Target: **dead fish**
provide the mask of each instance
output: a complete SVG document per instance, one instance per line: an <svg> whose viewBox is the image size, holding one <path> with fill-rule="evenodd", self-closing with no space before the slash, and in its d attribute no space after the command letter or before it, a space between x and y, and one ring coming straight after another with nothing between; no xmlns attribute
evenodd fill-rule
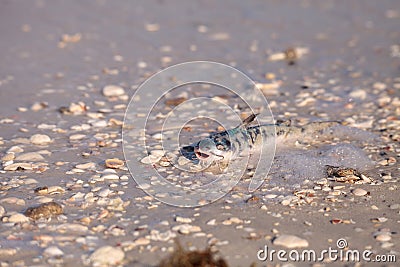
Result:
<svg viewBox="0 0 400 267"><path fill-rule="evenodd" d="M278 139L285 139L294 136L323 134L324 131L330 128L342 124L336 121L314 122L308 124L304 126L292 126L290 121L282 121L275 124L268 124L253 126L248 125L253 122L257 115L253 114L242 121L240 125L232 129L211 134L208 138L203 139L193 144L181 148L182 155L190 155L188 158L192 160L197 159L201 161L212 162L226 162L238 158L243 152L247 152L261 148L264 143L275 142L275 137Z"/></svg>

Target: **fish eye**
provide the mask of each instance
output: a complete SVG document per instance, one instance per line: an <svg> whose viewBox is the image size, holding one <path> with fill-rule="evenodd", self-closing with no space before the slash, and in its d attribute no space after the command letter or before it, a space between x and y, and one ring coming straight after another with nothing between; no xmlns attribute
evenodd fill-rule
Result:
<svg viewBox="0 0 400 267"><path fill-rule="evenodd" d="M220 144L215 147L219 150L224 150L224 146L221 144Z"/></svg>

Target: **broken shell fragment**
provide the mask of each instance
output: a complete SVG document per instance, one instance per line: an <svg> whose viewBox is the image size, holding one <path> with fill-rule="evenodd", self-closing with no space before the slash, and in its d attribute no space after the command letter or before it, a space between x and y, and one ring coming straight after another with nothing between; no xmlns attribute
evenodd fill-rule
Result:
<svg viewBox="0 0 400 267"><path fill-rule="evenodd" d="M58 215L63 213L63 209L61 205L55 202L49 202L37 206L35 207L31 207L26 210L24 214L34 220L36 220L40 218L49 218L54 215Z"/></svg>
<svg viewBox="0 0 400 267"><path fill-rule="evenodd" d="M141 163L150 165L153 164L154 164L160 161L162 157L163 156L153 155L154 154L147 156L143 158L142 157Z"/></svg>
<svg viewBox="0 0 400 267"><path fill-rule="evenodd" d="M105 164L107 168L117 169L122 167L124 166L124 162L122 160L115 158L110 158L112 159L107 159L105 160Z"/></svg>
<svg viewBox="0 0 400 267"><path fill-rule="evenodd" d="M5 171L9 171L24 170L31 170L33 169L33 165L29 163L19 162L21 163L15 163L5 166L4 169Z"/></svg>

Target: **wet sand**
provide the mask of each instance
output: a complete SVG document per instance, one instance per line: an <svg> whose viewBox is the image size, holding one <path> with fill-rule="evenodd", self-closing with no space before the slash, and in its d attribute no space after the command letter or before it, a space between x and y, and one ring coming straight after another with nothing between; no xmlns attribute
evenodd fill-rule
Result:
<svg viewBox="0 0 400 267"><path fill-rule="evenodd" d="M176 236L185 249L203 249L209 245L232 266L293 266L281 261L264 262L257 260L257 252L266 245L271 249L290 249L274 243L280 235L294 235L301 238L300 245L318 251L331 247L337 249L336 241L343 237L348 243L348 249L371 250L375 254L396 255L398 262L400 241L398 237L400 201L398 196L400 107L400 56L398 22L400 17L400 5L395 1L352 1L339 5L333 1L276 3L232 1L228 4L223 2L202 1L191 4L181 1L151 1L135 2L97 1L89 2L43 1L19 2L3 1L0 5L1 58L0 69L0 113L2 169L0 173L0 261L2 266L87 266L103 260L101 255L113 255L110 265L133 266L154 266L174 249ZM246 179L225 197L215 203L194 209L171 207L152 198L139 189L125 165L106 171L105 159L123 159L121 128L126 106L138 85L151 75L167 66L192 60L209 60L235 66L257 82L274 89L268 92L267 98L276 119L291 119L297 124L318 120L338 120L381 136L381 143L364 144L362 148L376 163L371 172L374 183L349 183L321 180L302 185L298 192L286 187L280 195L267 181L253 195L248 192ZM62 204L63 214L58 214L57 208L38 220L25 210L50 201ZM271 55L299 47L308 47L308 53L291 63L286 60L270 61ZM105 96L102 89L111 83L125 89L121 95ZM41 139L36 144L31 137L38 133L50 136L50 142ZM359 266L354 263L336 262L335 266ZM309 266L317 263L292 262L294 266ZM396 263L373 263L378 266L396 266ZM27 163L14 169L6 166L16 163ZM373 264L361 262L361 267Z"/></svg>

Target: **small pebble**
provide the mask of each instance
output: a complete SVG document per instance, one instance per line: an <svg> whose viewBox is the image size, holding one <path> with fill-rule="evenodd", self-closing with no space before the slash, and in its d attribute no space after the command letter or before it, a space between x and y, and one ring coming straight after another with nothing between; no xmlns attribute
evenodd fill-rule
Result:
<svg viewBox="0 0 400 267"><path fill-rule="evenodd" d="M273 199L277 197L277 195L275 194L268 194L263 197L266 199Z"/></svg>
<svg viewBox="0 0 400 267"><path fill-rule="evenodd" d="M380 242L386 242L391 240L391 235L388 233L383 233L376 235L375 239Z"/></svg>
<svg viewBox="0 0 400 267"><path fill-rule="evenodd" d="M19 213L17 213L12 215L8 218L8 222L13 223L21 223L28 222L29 220L29 218L25 216L26 215Z"/></svg>
<svg viewBox="0 0 400 267"><path fill-rule="evenodd" d="M65 233L72 234L72 233L81 234L83 235L87 233L88 229L88 227L84 225L76 223L63 223L65 224L61 224L56 227L57 231L61 233Z"/></svg>
<svg viewBox="0 0 400 267"><path fill-rule="evenodd" d="M160 27L160 25L155 23L149 23L145 25L145 29L150 32L154 32L159 31ZM140 66L144 64L148 65L144 62L138 62L138 66Z"/></svg>
<svg viewBox="0 0 400 267"><path fill-rule="evenodd" d="M387 85L381 82L376 82L373 84L373 88L379 90L385 90L387 87Z"/></svg>
<svg viewBox="0 0 400 267"><path fill-rule="evenodd" d="M72 141L80 140L85 138L87 136L83 134L75 134L70 136L69 135L69 139Z"/></svg>
<svg viewBox="0 0 400 267"><path fill-rule="evenodd" d="M279 236L273 240L273 244L283 246L287 248L304 248L309 246L308 241L302 238L298 237L294 235L288 235L284 234Z"/></svg>
<svg viewBox="0 0 400 267"><path fill-rule="evenodd" d="M400 204L396 203L397 204L393 204L388 207L391 207L389 208L393 210L396 209L400 209Z"/></svg>
<svg viewBox="0 0 400 267"><path fill-rule="evenodd" d="M212 219L210 220L205 224L213 226L216 225L216 219Z"/></svg>
<svg viewBox="0 0 400 267"><path fill-rule="evenodd" d="M116 174L111 173L108 173L104 174L100 177L104 180L119 180L119 176Z"/></svg>
<svg viewBox="0 0 400 267"><path fill-rule="evenodd" d="M139 238L134 241L134 245L136 246L140 246L147 245L150 243L150 240L146 238L142 237L140 238Z"/></svg>
<svg viewBox="0 0 400 267"><path fill-rule="evenodd" d="M103 95L107 97L111 97L124 95L125 93L124 89L122 87L115 85L108 85L104 87L102 93L103 91Z"/></svg>
<svg viewBox="0 0 400 267"><path fill-rule="evenodd" d="M0 258L4 257L11 256L15 255L17 253L17 249L13 248L0 248Z"/></svg>
<svg viewBox="0 0 400 267"><path fill-rule="evenodd" d="M368 191L365 190L361 188L357 188L353 190L352 189L352 193L356 196L364 196L368 194Z"/></svg>
<svg viewBox="0 0 400 267"><path fill-rule="evenodd" d="M223 225L240 224L243 223L243 220L240 219L236 217L232 217L222 222Z"/></svg>
<svg viewBox="0 0 400 267"><path fill-rule="evenodd" d="M361 100L365 100L367 96L367 92L365 90L361 89L358 89L353 91L348 95L352 98L356 98Z"/></svg>
<svg viewBox="0 0 400 267"><path fill-rule="evenodd" d="M100 128L105 127L109 124L108 123L106 120L98 120L100 121L96 121L91 123L91 126Z"/></svg>
<svg viewBox="0 0 400 267"><path fill-rule="evenodd" d="M47 135L41 134L36 134L30 137L30 142L35 145L46 145L52 142L51 138Z"/></svg>
<svg viewBox="0 0 400 267"><path fill-rule="evenodd" d="M173 232L169 230L161 233L158 231L152 230L150 234L150 239L156 241L161 241L165 242L171 239L176 237L176 233Z"/></svg>
<svg viewBox="0 0 400 267"><path fill-rule="evenodd" d="M62 257L64 254L62 250L61 250L56 246L52 246L48 247L44 250L43 255L47 257Z"/></svg>
<svg viewBox="0 0 400 267"><path fill-rule="evenodd" d="M152 137L153 138L157 140L162 140L163 136L163 134L161 133L155 133L157 134L153 134Z"/></svg>
<svg viewBox="0 0 400 267"><path fill-rule="evenodd" d="M371 219L372 222L377 223L382 223L388 221L388 218L384 217L377 217L379 218L375 218Z"/></svg>
<svg viewBox="0 0 400 267"><path fill-rule="evenodd" d="M123 260L125 256L124 252L119 248L117 248L110 246L104 246L99 248L92 253L90 257L90 260L94 266L115 265L120 264Z"/></svg>
<svg viewBox="0 0 400 267"><path fill-rule="evenodd" d="M200 232L201 230L201 228L199 226L195 226L187 224L180 224L182 225L177 225L172 228L173 231L176 231L182 234L189 234L195 232Z"/></svg>
<svg viewBox="0 0 400 267"><path fill-rule="evenodd" d="M85 169L91 169L95 168L96 164L93 162L90 162L86 163L78 164L74 167L76 168L84 170Z"/></svg>
<svg viewBox="0 0 400 267"><path fill-rule="evenodd" d="M82 114L88 110L89 109L84 102L80 102L76 103L71 103L66 113L70 113L74 115L78 115Z"/></svg>
<svg viewBox="0 0 400 267"><path fill-rule="evenodd" d="M176 222L187 223L191 223L192 221L193 220L189 218L179 217L181 216L176 216L175 219Z"/></svg>
<svg viewBox="0 0 400 267"><path fill-rule="evenodd" d="M103 189L97 193L98 196L103 197L107 197L113 192L108 188L104 188L106 189Z"/></svg>
<svg viewBox="0 0 400 267"><path fill-rule="evenodd" d="M33 111L38 111L43 109L47 107L48 105L48 103L44 102L36 102L29 108Z"/></svg>

